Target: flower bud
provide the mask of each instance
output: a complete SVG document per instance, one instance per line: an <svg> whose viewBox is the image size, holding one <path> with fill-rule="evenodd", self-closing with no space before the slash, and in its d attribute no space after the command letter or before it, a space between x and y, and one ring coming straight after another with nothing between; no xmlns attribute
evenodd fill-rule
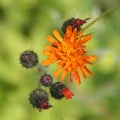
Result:
<svg viewBox="0 0 120 120"><path fill-rule="evenodd" d="M64 84L60 82L55 82L57 83L52 84L50 90L51 96L57 99L62 99L64 97L67 99L71 99L73 95L73 94Z"/></svg>
<svg viewBox="0 0 120 120"><path fill-rule="evenodd" d="M48 100L49 102L48 95L48 94L45 90L41 89L36 89L30 93L30 99L29 97L30 102L32 105L34 107L40 110L41 111L43 109L47 109L53 106L49 105Z"/></svg>
<svg viewBox="0 0 120 120"><path fill-rule="evenodd" d="M52 83L52 77L49 75L45 74L42 76L41 77L40 81L43 86L50 86Z"/></svg>
<svg viewBox="0 0 120 120"><path fill-rule="evenodd" d="M24 51L20 56L20 63L21 63L23 67L28 68L32 68L37 65L38 61L38 57L36 53L34 51L30 50L26 51Z"/></svg>
<svg viewBox="0 0 120 120"><path fill-rule="evenodd" d="M73 30L75 28L77 28L78 32L80 30L82 25L86 23L86 22L89 18L84 19L84 20L77 18L72 18L68 20L63 23L62 30L65 34L66 32L67 25L68 26L72 26Z"/></svg>

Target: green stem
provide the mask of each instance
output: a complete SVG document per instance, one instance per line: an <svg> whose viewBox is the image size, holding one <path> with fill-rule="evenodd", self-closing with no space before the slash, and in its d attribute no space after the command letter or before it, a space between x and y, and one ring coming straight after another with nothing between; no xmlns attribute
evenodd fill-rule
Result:
<svg viewBox="0 0 120 120"><path fill-rule="evenodd" d="M36 66L37 70L39 74L39 78L40 76L41 78L42 74L48 73L46 67L44 67L38 63ZM40 80L38 78L38 82L37 87L39 90L41 87Z"/></svg>
<svg viewBox="0 0 120 120"><path fill-rule="evenodd" d="M117 3L110 8L104 12L98 17L89 24L82 29L83 31L90 27L91 26L100 19L102 18L113 11L115 9L118 7L119 7L120 3L120 1L117 2L119 3Z"/></svg>

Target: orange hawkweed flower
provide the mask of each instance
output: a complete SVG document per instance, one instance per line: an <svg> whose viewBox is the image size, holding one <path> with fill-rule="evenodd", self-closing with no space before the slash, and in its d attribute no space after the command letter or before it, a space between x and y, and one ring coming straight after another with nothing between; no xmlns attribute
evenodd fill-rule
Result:
<svg viewBox="0 0 120 120"><path fill-rule="evenodd" d="M53 76L56 77L62 72L61 78L59 78L63 81L65 78L67 73L70 73L70 82L73 82L73 80L75 77L77 85L78 84L82 83L81 82L80 78L79 73L81 74L83 78L87 78L86 77L85 71L86 72L91 76L92 76L92 72L88 69L86 65L89 64L94 64L90 61L92 61L96 60L96 56L94 55L90 56L86 55L87 51L85 49L85 43L90 40L92 36L91 34L83 36L83 31L82 31L79 33L78 34L77 28L72 29L72 26L68 26L66 30L66 32L63 39L62 37L57 30L53 30L53 34L55 37L55 38L49 35L47 36L47 40L54 45L46 45L44 52L44 54L48 56L48 59L43 61L42 64L45 66L49 65L55 62L57 62L58 69L54 72Z"/></svg>
<svg viewBox="0 0 120 120"><path fill-rule="evenodd" d="M66 98L67 99L71 99L74 94L67 88L65 87L61 90L61 94L63 94Z"/></svg>

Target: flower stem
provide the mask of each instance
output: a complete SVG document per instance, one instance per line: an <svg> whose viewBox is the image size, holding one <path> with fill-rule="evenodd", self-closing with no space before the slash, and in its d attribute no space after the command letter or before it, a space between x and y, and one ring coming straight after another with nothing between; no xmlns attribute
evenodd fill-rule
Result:
<svg viewBox="0 0 120 120"><path fill-rule="evenodd" d="M42 74L48 73L46 67L44 67L38 63L36 66L39 76L39 78L43 75ZM37 87L39 90L41 87L40 81L38 78L38 82Z"/></svg>
<svg viewBox="0 0 120 120"><path fill-rule="evenodd" d="M90 27L91 26L100 19L107 15L117 8L119 7L120 3L120 1L117 2L117 3L108 9L104 12L98 17L89 24L82 29L83 31Z"/></svg>

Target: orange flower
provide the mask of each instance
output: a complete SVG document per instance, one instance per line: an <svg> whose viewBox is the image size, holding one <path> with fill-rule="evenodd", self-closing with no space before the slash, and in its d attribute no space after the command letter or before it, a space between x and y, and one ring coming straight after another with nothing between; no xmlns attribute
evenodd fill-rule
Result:
<svg viewBox="0 0 120 120"><path fill-rule="evenodd" d="M82 78L86 78L86 76L85 72L86 72L91 76L92 76L92 72L88 69L86 65L89 64L94 64L90 61L96 60L96 56L90 56L86 55L87 51L85 49L85 43L91 39L91 34L83 36L83 31L79 33L78 34L77 28L74 28L72 31L72 26L68 26L65 34L63 39L62 37L57 30L53 30L53 35L54 33L55 38L49 35L47 36L47 40L54 45L46 45L44 52L44 54L48 56L48 59L43 61L42 65L43 64L45 66L49 65L55 62L57 62L58 69L54 72L53 76L56 77L62 72L61 78L62 82L65 78L67 73L69 72L70 74L70 82L73 82L73 78L75 78L77 83L78 84L82 83L81 82L80 78L79 73L84 77Z"/></svg>
<svg viewBox="0 0 120 120"><path fill-rule="evenodd" d="M67 88L65 87L61 90L61 94L63 94L66 98L67 99L71 99L74 94Z"/></svg>

